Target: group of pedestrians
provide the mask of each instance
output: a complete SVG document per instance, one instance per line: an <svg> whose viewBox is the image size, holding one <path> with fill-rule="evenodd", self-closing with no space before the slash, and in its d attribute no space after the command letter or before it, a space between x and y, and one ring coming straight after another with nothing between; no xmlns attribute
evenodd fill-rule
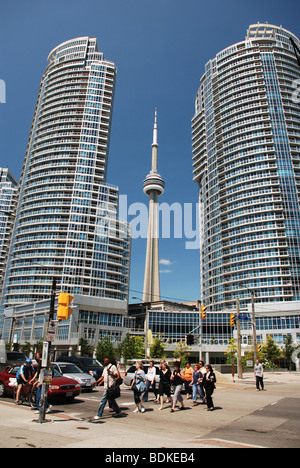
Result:
<svg viewBox="0 0 300 468"><path fill-rule="evenodd" d="M153 401L160 404L158 410L164 409L164 401L166 396L166 402L171 404L171 413L175 411L177 403L180 403L179 411L185 408L183 401L182 391L185 387L186 399L190 399L190 395L192 395L193 401L193 406L197 406L197 395L199 395L200 399L203 404L207 403L207 410L211 412L214 408L212 397L215 387L216 377L210 364L205 366L202 360L192 368L189 362L183 370L181 370L179 361L174 363L174 370L172 371L166 361L162 360L158 372L153 361L150 361L149 369L147 374L145 374L142 361L137 361L135 365L136 369L132 383L130 388L133 392L135 406L134 413L145 413L145 408L143 403L148 401L148 395L151 387L156 399ZM122 412L119 407L115 399L113 390L117 385L117 380L120 376L117 366L111 363L108 358L104 360L105 367L102 377L95 383L99 385L104 384L104 392L95 420L101 419L106 403L109 402L111 408L115 413L116 417L122 416ZM156 381L157 374L159 377L159 384L157 390ZM171 396L171 386L174 390L172 398Z"/></svg>
<svg viewBox="0 0 300 468"><path fill-rule="evenodd" d="M148 393L151 386L154 393L156 403L160 403L159 410L163 409L165 396L167 403L171 403L171 412L174 412L178 401L180 404L179 410L184 409L182 391L185 387L186 399L189 399L191 393L193 400L193 406L197 406L197 396L198 394L202 403L206 402L208 411L212 411L214 408L212 397L215 387L216 377L210 364L205 366L202 360L192 368L189 362L183 370L180 369L180 363L175 360L173 372L166 361L162 360L158 371L159 379L158 391L156 385L156 376L157 372L153 361L150 361L150 365L147 376L143 370L143 365L141 361L136 362L136 372L131 387L134 393L134 399L136 406L134 412L142 412L146 411L142 403L148 401ZM172 385L174 392L171 399L171 389Z"/></svg>

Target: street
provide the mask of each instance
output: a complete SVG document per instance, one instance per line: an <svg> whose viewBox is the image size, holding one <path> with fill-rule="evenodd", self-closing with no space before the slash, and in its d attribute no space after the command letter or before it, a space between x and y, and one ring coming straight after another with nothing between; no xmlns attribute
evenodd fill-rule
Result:
<svg viewBox="0 0 300 468"><path fill-rule="evenodd" d="M132 413L135 408L132 392L126 386L122 385L122 394L118 403L124 413L123 418L114 418L106 406L102 419L98 422L93 421L103 392L103 387L98 387L91 393L83 393L72 403L53 405L51 413L47 415L48 423L40 424L36 422L38 416L24 406L15 406L10 398L0 400L1 421L0 426L0 447L17 447L116 448L168 448L172 449L229 448L259 447L266 448L300 448L300 374L274 373L265 376L266 392L256 392L252 374L235 384L229 381L219 382L213 396L215 407L214 412L207 412L206 405L192 406L192 400L184 400L185 410L171 413L169 403L162 411L158 410L159 405L153 403L153 394L150 393L150 401L145 404L146 413Z"/></svg>

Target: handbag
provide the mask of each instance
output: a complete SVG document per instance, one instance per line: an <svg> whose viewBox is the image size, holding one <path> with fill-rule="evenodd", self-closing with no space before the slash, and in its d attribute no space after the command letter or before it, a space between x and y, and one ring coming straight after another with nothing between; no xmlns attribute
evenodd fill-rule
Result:
<svg viewBox="0 0 300 468"><path fill-rule="evenodd" d="M118 386L115 386L107 388L107 392L108 400L114 400L120 397L121 396L120 387Z"/></svg>
<svg viewBox="0 0 300 468"><path fill-rule="evenodd" d="M114 400L120 397L120 387L117 385L113 384L113 386L109 387L109 383L108 374L107 375L107 396L108 400ZM111 364L110 367L107 368L109 369L112 367Z"/></svg>
<svg viewBox="0 0 300 468"><path fill-rule="evenodd" d="M138 390L136 383L133 383L132 387L131 385L131 390L134 392L139 392L139 388Z"/></svg>

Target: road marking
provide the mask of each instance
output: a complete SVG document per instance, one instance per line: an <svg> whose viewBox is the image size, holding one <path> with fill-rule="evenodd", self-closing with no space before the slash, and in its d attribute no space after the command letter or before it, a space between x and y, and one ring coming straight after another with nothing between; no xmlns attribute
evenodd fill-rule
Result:
<svg viewBox="0 0 300 468"><path fill-rule="evenodd" d="M232 441L220 439L201 439L195 440L195 439L189 442L192 443L197 443L205 445L218 446L221 448L263 448L265 447L249 444Z"/></svg>

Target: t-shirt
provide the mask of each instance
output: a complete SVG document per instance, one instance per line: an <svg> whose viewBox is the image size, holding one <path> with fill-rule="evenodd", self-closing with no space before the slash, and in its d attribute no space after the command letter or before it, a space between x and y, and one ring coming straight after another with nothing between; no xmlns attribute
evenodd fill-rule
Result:
<svg viewBox="0 0 300 468"><path fill-rule="evenodd" d="M149 367L147 375L147 380L151 382L153 381L156 375L156 369L154 365L153 368L151 368Z"/></svg>
<svg viewBox="0 0 300 468"><path fill-rule="evenodd" d="M181 375L180 371L178 371L174 370L173 373L174 379L173 377L172 383L173 381L174 386L182 385L183 383L183 381L181 377L179 376Z"/></svg>
<svg viewBox="0 0 300 468"><path fill-rule="evenodd" d="M193 379L193 371L192 367L188 367L190 368L185 368L184 372L185 380L188 381L192 381Z"/></svg>
<svg viewBox="0 0 300 468"><path fill-rule="evenodd" d="M199 379L203 377L203 374L199 371L197 371L193 373L193 384L197 384Z"/></svg>
<svg viewBox="0 0 300 468"><path fill-rule="evenodd" d="M28 380L33 377L35 373L33 368L34 367L30 366L29 367L25 364L20 367L18 372L17 373L16 378L19 379L21 378L21 375L24 375L25 379Z"/></svg>
<svg viewBox="0 0 300 468"><path fill-rule="evenodd" d="M117 369L115 365L113 365L109 364L109 365L105 367L103 372L104 382L104 389L110 388L111 387L115 385L116 378L111 375L108 372L108 368L110 372L114 374L117 374Z"/></svg>
<svg viewBox="0 0 300 468"><path fill-rule="evenodd" d="M259 364L255 364L255 375L258 377L262 377L263 375L263 366L260 362Z"/></svg>

